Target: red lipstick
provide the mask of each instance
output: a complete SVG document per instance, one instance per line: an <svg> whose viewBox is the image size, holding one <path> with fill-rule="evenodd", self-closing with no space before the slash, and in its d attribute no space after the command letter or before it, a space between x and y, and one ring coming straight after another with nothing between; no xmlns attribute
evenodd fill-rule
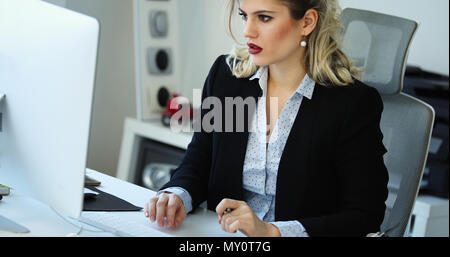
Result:
<svg viewBox="0 0 450 257"><path fill-rule="evenodd" d="M250 43L248 43L249 51L250 54L254 55L258 54L264 50L260 47L254 44Z"/></svg>

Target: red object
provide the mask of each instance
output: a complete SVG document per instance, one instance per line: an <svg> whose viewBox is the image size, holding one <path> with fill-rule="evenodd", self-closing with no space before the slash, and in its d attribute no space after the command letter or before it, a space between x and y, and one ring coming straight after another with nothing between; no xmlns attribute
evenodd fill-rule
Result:
<svg viewBox="0 0 450 257"><path fill-rule="evenodd" d="M166 111L163 113L162 118L163 125L170 126L170 120L172 116L176 113L181 110L182 110L186 113L182 113L180 117L189 117L191 120L193 117L193 110L192 106L188 103L182 104L178 102L176 98L180 96L177 94L173 94L169 100L168 101L166 107ZM185 106L186 107L182 108L184 104Z"/></svg>

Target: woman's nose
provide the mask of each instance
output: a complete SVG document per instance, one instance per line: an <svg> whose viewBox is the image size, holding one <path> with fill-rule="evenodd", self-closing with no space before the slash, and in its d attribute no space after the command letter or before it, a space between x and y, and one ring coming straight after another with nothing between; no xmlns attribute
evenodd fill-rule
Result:
<svg viewBox="0 0 450 257"><path fill-rule="evenodd" d="M245 38L255 38L257 35L257 29L255 23L249 19L248 19L246 23L245 21L243 34Z"/></svg>

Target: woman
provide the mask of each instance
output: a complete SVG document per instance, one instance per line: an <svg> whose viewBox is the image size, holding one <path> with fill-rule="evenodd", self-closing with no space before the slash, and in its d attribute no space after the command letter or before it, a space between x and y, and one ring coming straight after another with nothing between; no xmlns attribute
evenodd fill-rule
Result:
<svg viewBox="0 0 450 257"><path fill-rule="evenodd" d="M379 126L383 105L380 97L376 90L363 84L355 79L356 71L347 57L339 48L335 37L340 29L337 13L338 5L336 0L243 0L239 3L235 0L230 0L230 19L237 6L244 22L244 36L249 44L247 49L236 49L228 56L222 56L217 59L210 71L203 90L203 98L215 97L224 103L226 97L257 100L256 110L245 109L244 114L246 119L267 126L266 130L252 130L246 125L244 132L199 131L195 133L182 163L168 184L164 186L157 196L151 199L146 208L146 216L163 227L165 217L168 227L178 227L189 212L207 199L208 209L216 211L219 216L219 223L224 231L234 233L238 230L248 236L362 236L378 231L384 217L388 175L383 159L386 150L382 142L383 137ZM207 114L202 109L202 118ZM224 124L230 120L223 119Z"/></svg>

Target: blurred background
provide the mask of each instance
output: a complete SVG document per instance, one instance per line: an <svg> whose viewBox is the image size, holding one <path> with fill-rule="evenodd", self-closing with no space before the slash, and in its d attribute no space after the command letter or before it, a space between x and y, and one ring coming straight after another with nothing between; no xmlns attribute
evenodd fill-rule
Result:
<svg viewBox="0 0 450 257"><path fill-rule="evenodd" d="M228 53L235 42L228 36L224 20L224 8L227 0L172 0L168 1L130 0L45 0L49 2L97 18L101 25L101 30L92 125L89 147L88 168L136 182L119 167L129 173L142 172L147 162L141 160L144 156L142 143L136 143L135 139L126 138L127 118L136 121L137 127L149 121L158 121L165 107L158 104L158 94L161 87L167 87L169 94L178 93L192 101L192 89L201 89L212 63L220 55ZM449 55L449 1L445 0L422 1L418 0L375 1L367 0L339 0L342 10L349 7L384 13L417 21L420 26L411 46L405 80L405 92L412 94L433 106L437 113L437 121L433 135L434 152L430 159L435 159L441 174L434 181L425 179L422 183L445 183L437 194L448 198L448 91ZM419 96L417 77L439 79L440 91ZM187 135L178 143L176 138L160 136L159 143L178 146L179 156L183 155L184 148L191 137ZM240 42L245 42L241 35L240 22L236 16L233 32ZM152 57L162 62L167 71L152 71ZM152 128L145 128L147 135L161 135ZM426 168L425 175L430 174L430 167ZM162 55L160 49L167 50ZM162 34L157 36L159 29Z"/></svg>

